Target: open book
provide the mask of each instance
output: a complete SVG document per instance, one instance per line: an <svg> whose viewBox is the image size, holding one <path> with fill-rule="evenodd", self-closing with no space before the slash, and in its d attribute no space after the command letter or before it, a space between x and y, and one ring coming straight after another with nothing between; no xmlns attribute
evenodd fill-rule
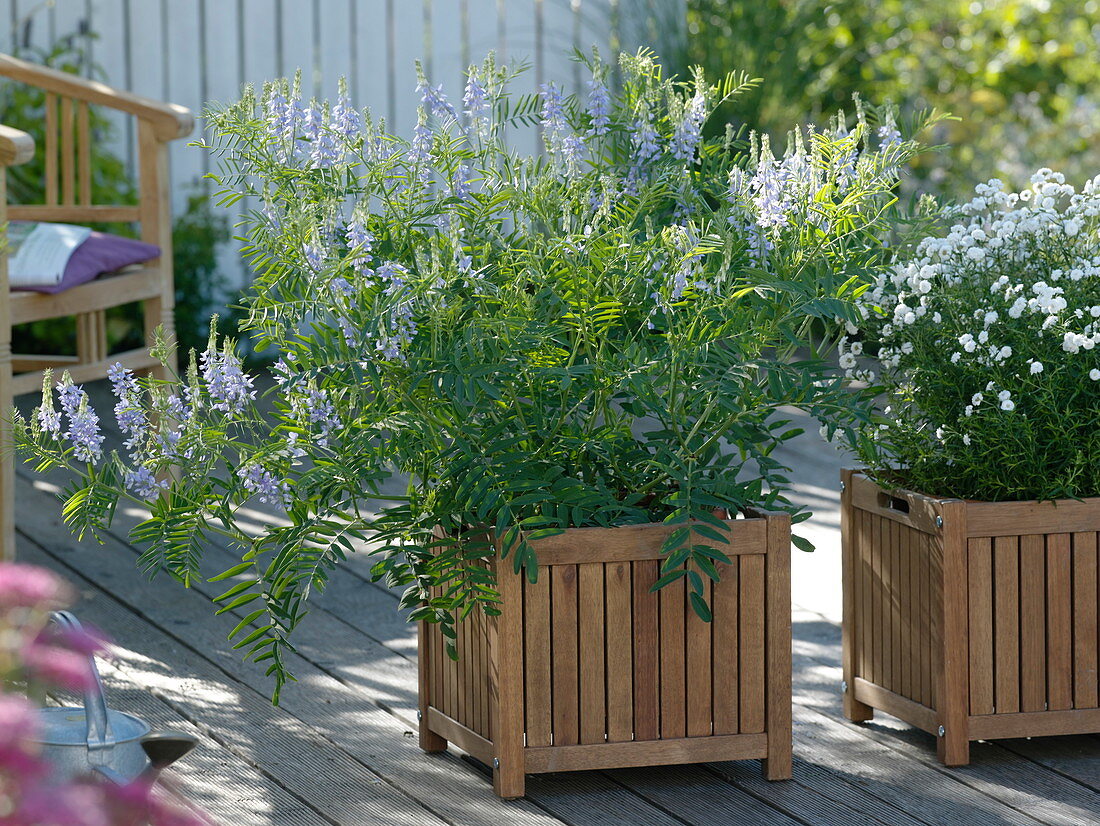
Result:
<svg viewBox="0 0 1100 826"><path fill-rule="evenodd" d="M86 227L57 223L13 222L8 227L9 282L12 288L51 286L60 284L67 265L73 253L90 236L91 230Z"/></svg>

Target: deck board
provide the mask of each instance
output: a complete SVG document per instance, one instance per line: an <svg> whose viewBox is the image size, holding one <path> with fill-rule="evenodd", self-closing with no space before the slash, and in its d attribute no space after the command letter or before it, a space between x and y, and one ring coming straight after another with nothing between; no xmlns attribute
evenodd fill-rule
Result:
<svg viewBox="0 0 1100 826"><path fill-rule="evenodd" d="M882 714L860 726L843 719L840 702L838 470L843 459L808 433L785 444L782 458L798 469L796 499L816 508L819 516L799 529L819 546L815 555L794 554L794 780L776 784L762 780L756 762L531 776L525 800L502 802L493 797L482 768L456 754L423 755L412 736L416 709L416 631L397 613L395 593L368 580L369 557L360 555L338 570L298 633L292 667L301 682L286 687L280 709L270 708L270 683L255 666L243 663L225 640L226 618L215 618L208 598L219 589L204 582L187 591L165 578L149 581L137 571L126 533L141 513L122 512L105 544L75 541L61 523L50 483L20 468L17 496L20 559L54 568L79 586L78 615L108 630L120 647L117 659L104 669L112 703L161 724L186 728L201 737L203 747L167 774L180 791L225 824L452 824L585 826L753 823L826 826L855 823L913 826L980 824L1079 824L1100 821L1100 737L1041 738L973 746L973 763L962 769L945 769L936 762L934 738ZM232 560L228 550L213 544L208 552L212 570ZM94 400L104 399L104 387L90 386Z"/></svg>

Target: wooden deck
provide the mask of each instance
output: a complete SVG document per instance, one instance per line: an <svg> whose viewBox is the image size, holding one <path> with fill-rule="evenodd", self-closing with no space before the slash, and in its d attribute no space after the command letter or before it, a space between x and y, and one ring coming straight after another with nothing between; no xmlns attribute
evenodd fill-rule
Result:
<svg viewBox="0 0 1100 826"><path fill-rule="evenodd" d="M177 788L227 826L290 824L510 826L609 826L862 824L891 826L1025 824L1100 824L1100 737L1066 737L973 744L971 766L947 770L937 763L933 738L883 715L868 724L852 725L841 715L838 470L844 460L812 434L789 442L784 457L795 472L800 500L814 507L818 516L802 530L819 544L815 555L794 553L794 780L777 783L763 781L757 762L531 776L526 799L505 803L492 796L485 768L458 754L424 755L414 736L417 684L415 631L397 614L395 594L367 581L368 559L355 559L338 573L297 634L300 655L292 662L300 682L285 689L280 709L269 706L269 682L227 645L225 617L215 619L209 598L219 587L204 584L187 591L167 579L150 582L135 567L137 552L124 538L140 512L124 512L104 545L73 540L59 518L54 485L21 467L16 504L19 558L57 570L80 589L79 616L108 631L117 643L117 657L104 669L111 705L199 735L204 745L168 774ZM227 565L230 557L223 548L208 549L213 565ZM109 418L110 404L98 407Z"/></svg>

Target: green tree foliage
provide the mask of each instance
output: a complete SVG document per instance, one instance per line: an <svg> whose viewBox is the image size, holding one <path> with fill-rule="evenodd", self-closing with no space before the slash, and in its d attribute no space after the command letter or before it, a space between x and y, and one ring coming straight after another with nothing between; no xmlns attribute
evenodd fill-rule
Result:
<svg viewBox="0 0 1100 826"><path fill-rule="evenodd" d="M847 106L856 91L875 101L893 100L904 113L931 108L950 112L959 119L940 125L936 138L951 147L937 156L925 156L919 171L924 189L962 198L975 182L999 175L1013 186L1025 186L1031 171L1039 166L1055 167L1080 184L1100 168L1100 86L1096 83L1100 54L1100 4L1095 0L867 0L688 0L687 38L669 34L671 41L682 44L670 66L675 70L698 63L712 73L735 65L768 80L753 92L724 105L721 115L736 124L781 135L792 121L809 114L819 120Z"/></svg>

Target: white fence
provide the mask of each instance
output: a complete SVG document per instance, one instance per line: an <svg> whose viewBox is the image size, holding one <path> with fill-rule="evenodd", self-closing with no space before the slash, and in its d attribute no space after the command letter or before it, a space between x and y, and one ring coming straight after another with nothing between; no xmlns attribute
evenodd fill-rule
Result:
<svg viewBox="0 0 1100 826"><path fill-rule="evenodd" d="M202 111L207 103L234 100L242 85L291 75L301 67L306 96L334 97L339 77L346 77L356 106L368 106L399 132L412 131L416 107L414 59L421 59L429 76L459 97L464 68L494 49L501 60L529 62L528 90L550 80L574 91L583 87L579 67L568 56L574 47L587 51L595 44L608 56L621 46L632 49L648 39L654 20L666 19L684 0L0 0L0 51L47 47L57 39L83 29L96 33L90 55L112 85ZM209 171L209 160L202 151L178 143L172 149L172 177L176 211L184 205L189 185ZM132 164L134 138L121 130L115 151ZM226 251L226 272L234 271L233 254ZM518 140L534 141L533 132Z"/></svg>

